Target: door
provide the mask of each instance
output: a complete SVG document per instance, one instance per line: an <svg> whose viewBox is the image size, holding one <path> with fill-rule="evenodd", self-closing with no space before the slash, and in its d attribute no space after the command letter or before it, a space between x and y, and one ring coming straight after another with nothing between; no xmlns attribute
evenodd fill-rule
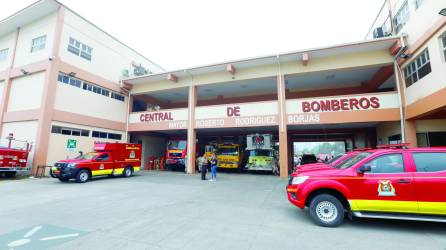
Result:
<svg viewBox="0 0 446 250"><path fill-rule="evenodd" d="M416 170L414 176L416 191L419 203L419 212L423 214L437 214L446 215L446 152L413 152L412 155Z"/></svg>
<svg viewBox="0 0 446 250"><path fill-rule="evenodd" d="M96 162L97 166L98 166L96 171L92 171L93 176L101 175L105 175L112 174L113 170L113 162L109 153L103 153L96 158L97 164Z"/></svg>
<svg viewBox="0 0 446 250"><path fill-rule="evenodd" d="M364 164L370 166L370 171L366 172L362 175L358 173L358 178L355 178L353 189L354 189L355 198L351 203L352 210L363 211L386 212L414 213L418 211L418 206L416 197L413 177L413 173L408 171L406 160L401 153L391 153L377 156Z"/></svg>

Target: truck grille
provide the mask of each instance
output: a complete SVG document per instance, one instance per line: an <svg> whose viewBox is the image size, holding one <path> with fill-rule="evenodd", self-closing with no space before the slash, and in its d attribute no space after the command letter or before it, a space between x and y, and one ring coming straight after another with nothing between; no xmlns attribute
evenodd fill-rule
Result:
<svg viewBox="0 0 446 250"><path fill-rule="evenodd" d="M55 167L64 168L67 166L67 163L55 163L55 165L54 163Z"/></svg>

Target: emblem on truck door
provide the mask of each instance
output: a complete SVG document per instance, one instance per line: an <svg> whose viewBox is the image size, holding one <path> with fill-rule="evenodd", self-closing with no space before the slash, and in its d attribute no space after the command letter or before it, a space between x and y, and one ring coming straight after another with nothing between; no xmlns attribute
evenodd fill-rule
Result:
<svg viewBox="0 0 446 250"><path fill-rule="evenodd" d="M101 164L99 167L99 169L103 170L104 168L104 164Z"/></svg>
<svg viewBox="0 0 446 250"><path fill-rule="evenodd" d="M395 189L392 184L391 180L381 180L379 181L378 190L378 196L396 196L395 191Z"/></svg>
<svg viewBox="0 0 446 250"><path fill-rule="evenodd" d="M130 157L131 159L135 158L135 151L131 151L130 153Z"/></svg>

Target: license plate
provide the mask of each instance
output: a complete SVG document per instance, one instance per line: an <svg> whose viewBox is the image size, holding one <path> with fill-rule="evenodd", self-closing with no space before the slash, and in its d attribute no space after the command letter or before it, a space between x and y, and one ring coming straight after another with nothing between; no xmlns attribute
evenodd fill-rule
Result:
<svg viewBox="0 0 446 250"><path fill-rule="evenodd" d="M54 175L59 175L60 173L60 171L58 170L54 171L53 172Z"/></svg>

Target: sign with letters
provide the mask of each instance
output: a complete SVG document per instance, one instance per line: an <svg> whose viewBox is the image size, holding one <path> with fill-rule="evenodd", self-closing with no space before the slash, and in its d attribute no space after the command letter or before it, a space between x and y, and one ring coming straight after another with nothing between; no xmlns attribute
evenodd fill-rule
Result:
<svg viewBox="0 0 446 250"><path fill-rule="evenodd" d="M197 107L195 115L197 128L208 128L231 127L244 127L267 126L273 126L278 125L278 107L277 101L269 101L265 102L248 103L234 104L230 104L209 106Z"/></svg>
<svg viewBox="0 0 446 250"><path fill-rule="evenodd" d="M392 110L392 113L382 119L390 119L386 117L391 115L393 118L395 112L399 107L398 95L394 92L389 93L378 93L362 95L337 96L331 97L310 98L287 100L286 104L287 116L287 124L291 125L300 124L336 123L351 122L359 122L371 120L372 118L367 116L377 111ZM399 117L394 118L399 119Z"/></svg>
<svg viewBox="0 0 446 250"><path fill-rule="evenodd" d="M187 128L188 112L188 108L183 108L179 109L175 109L155 111L131 113L129 117L129 131L148 130L168 130L185 129Z"/></svg>

